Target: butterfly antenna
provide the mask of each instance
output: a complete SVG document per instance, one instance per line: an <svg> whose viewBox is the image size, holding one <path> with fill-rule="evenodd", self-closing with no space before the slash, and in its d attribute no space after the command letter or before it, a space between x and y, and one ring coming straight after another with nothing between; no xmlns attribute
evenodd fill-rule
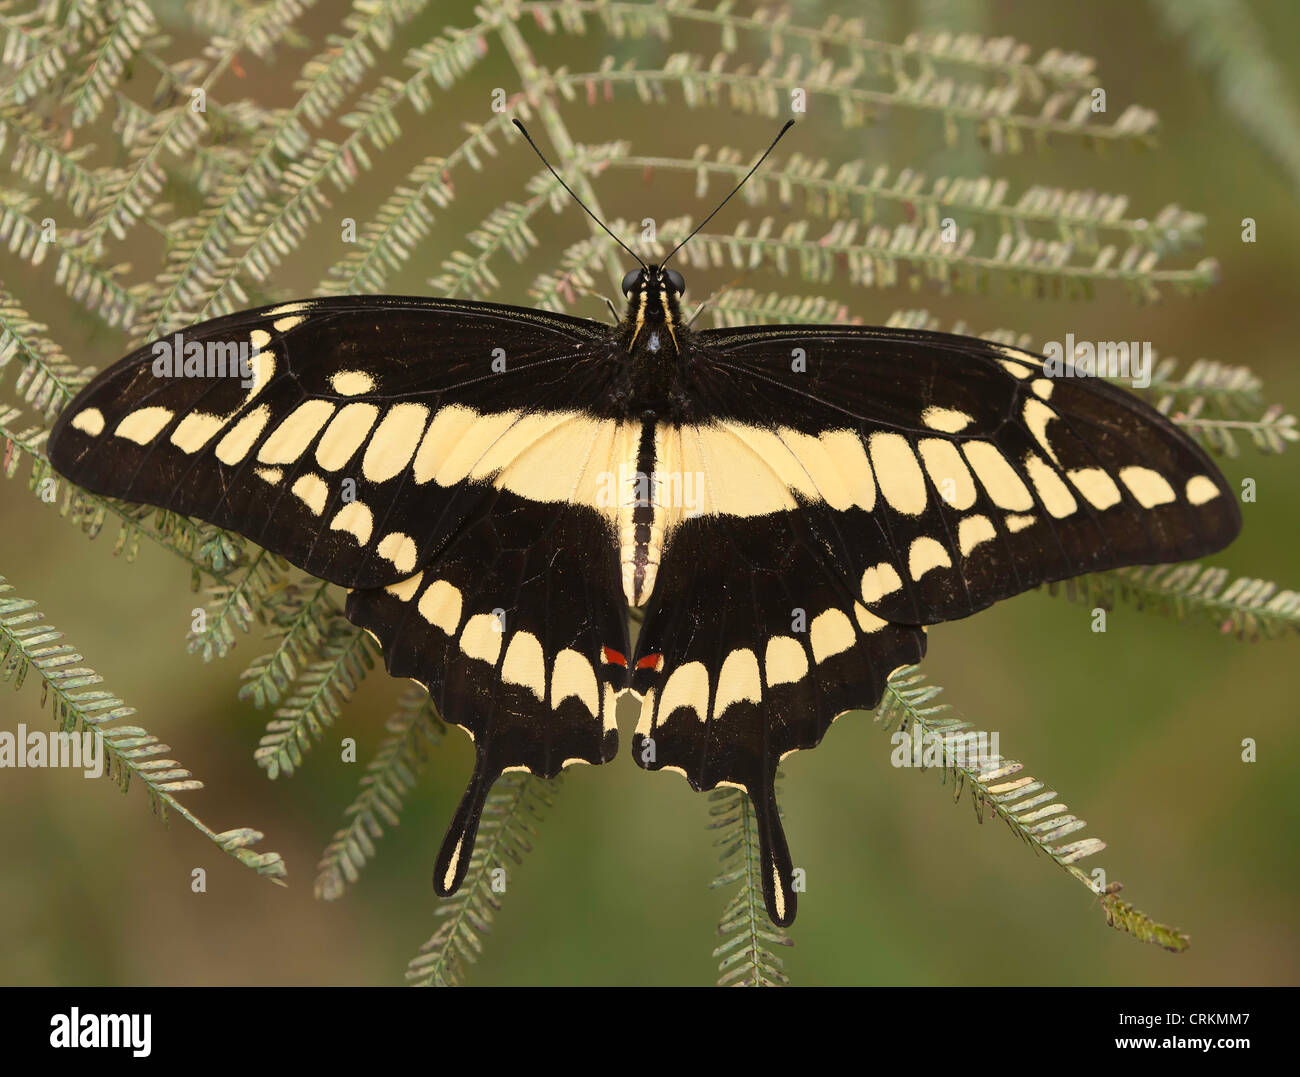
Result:
<svg viewBox="0 0 1300 1077"><path fill-rule="evenodd" d="M795 120L789 119L767 149L735 187L703 221L662 260L661 267L666 264L676 252L708 223L743 186L772 151L783 136L794 124Z"/></svg>
<svg viewBox="0 0 1300 1077"><path fill-rule="evenodd" d="M539 158L564 189L590 217L626 251L632 256L643 269L647 268L645 262L625 243L606 226L587 206L554 169L538 147L522 123L517 119L513 119L513 123L520 131Z"/></svg>

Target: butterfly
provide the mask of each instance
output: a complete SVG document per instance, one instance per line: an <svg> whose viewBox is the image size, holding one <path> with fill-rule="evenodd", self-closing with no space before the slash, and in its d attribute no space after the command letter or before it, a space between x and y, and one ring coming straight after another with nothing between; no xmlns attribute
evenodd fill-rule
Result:
<svg viewBox="0 0 1300 1077"><path fill-rule="evenodd" d="M794 921L793 865L773 789L779 763L790 752L815 747L839 714L878 705L891 672L924 657L927 625L962 618L1041 583L1120 566L1194 559L1227 545L1242 523L1232 490L1203 450L1159 412L1104 379L1055 375L1039 354L966 336L839 324L692 329L681 316L685 279L665 263L640 263L622 282L627 307L616 324L490 302L376 295L307 299L217 317L145 346L95 376L59 416L48 444L53 467L89 492L162 507L230 529L348 592L345 615L379 641L388 673L422 683L440 714L473 738L476 765L434 864L434 889L454 894L466 874L486 796L501 773L523 770L548 778L577 763L604 764L617 754L616 703L628 691L641 701L631 752L642 768L680 772L697 791L733 785L751 797L760 838L766 911L777 925Z"/></svg>

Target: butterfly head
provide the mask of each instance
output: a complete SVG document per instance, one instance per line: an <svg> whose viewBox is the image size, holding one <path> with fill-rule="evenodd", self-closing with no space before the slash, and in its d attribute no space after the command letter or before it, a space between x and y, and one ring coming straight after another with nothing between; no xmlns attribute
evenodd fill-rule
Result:
<svg viewBox="0 0 1300 1077"><path fill-rule="evenodd" d="M627 328L627 350L631 351L639 349L654 353L666 352L677 353L681 320L678 300L685 290L685 282L681 274L675 270L656 265L647 265L627 272L622 283L622 289L628 302L627 312L624 324Z"/></svg>

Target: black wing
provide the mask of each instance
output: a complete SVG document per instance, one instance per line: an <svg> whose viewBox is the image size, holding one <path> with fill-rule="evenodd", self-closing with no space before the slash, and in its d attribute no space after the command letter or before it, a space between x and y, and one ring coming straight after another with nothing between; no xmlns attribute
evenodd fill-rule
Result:
<svg viewBox="0 0 1300 1077"><path fill-rule="evenodd" d="M693 420L661 428L656 465L689 489L691 473L701 475L697 502L669 518L659 575L637 646L634 687L644 695L634 752L642 766L680 768L698 790L728 783L744 787L754 800L768 867L764 877L769 914L780 924L794 918L791 867L771 787L781 755L816 745L839 712L878 705L888 674L924 653L921 626L962 617L1043 582L1123 565L1184 560L1221 549L1240 531L1240 513L1231 489L1205 453L1163 416L1126 392L1096 378L1048 377L1041 357L971 338L889 329L783 326L701 332L692 341Z"/></svg>
<svg viewBox="0 0 1300 1077"><path fill-rule="evenodd" d="M220 317L145 346L104 371L83 389L55 423L49 447L51 461L62 474L92 492L161 506L237 531L321 578L348 587L379 587L407 577L486 503L488 467L478 465L506 430L545 437L549 430L515 421L545 412L570 416L586 397L599 398L607 365L597 360L603 327L594 322L507 306L401 297L344 297L282 304ZM196 347L210 364L224 351L232 356L221 375L199 368L167 374L157 355L163 345L182 355ZM247 378L232 357L240 346L255 348Z"/></svg>
<svg viewBox="0 0 1300 1077"><path fill-rule="evenodd" d="M153 343L96 376L59 417L50 440L50 461L68 478L93 492L156 505L233 529L323 579L351 588L346 615L380 640L389 672L423 682L446 719L467 728L476 743L477 767L438 862L435 884L442 894L456 889L468 864L483 799L501 771L520 767L548 777L570 762L604 762L615 750L614 693L626 685L626 666L606 662L606 647L629 652L613 509L601 509L598 484L628 449L622 423L597 419L591 405L607 393L609 329L593 322L506 306L416 298L350 297L289 303L235 314L188 328L167 342L182 366L167 372ZM247 369L235 362L238 345L256 346Z"/></svg>

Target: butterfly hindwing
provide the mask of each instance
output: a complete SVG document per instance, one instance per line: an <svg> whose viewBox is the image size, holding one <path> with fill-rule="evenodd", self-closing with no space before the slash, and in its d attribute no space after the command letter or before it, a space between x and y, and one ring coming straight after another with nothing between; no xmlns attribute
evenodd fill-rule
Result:
<svg viewBox="0 0 1300 1077"><path fill-rule="evenodd" d="M792 866L777 807L774 786L778 762L791 751L815 747L835 718L849 709L875 706L893 669L921 660L926 647L920 627L890 623L869 612L847 586L829 555L796 512L745 520L703 516L684 521L668 540L657 586L638 640L633 687L642 694L641 716L632 747L636 760L647 769L679 769L697 791L728 784L743 788L753 800L764 862L763 884L769 916L778 924L790 924L795 913Z"/></svg>
<svg viewBox="0 0 1300 1077"><path fill-rule="evenodd" d="M474 773L438 858L433 879L439 894L454 893L465 875L484 801L494 781L504 770L524 769L546 778L575 763L606 763L617 747L616 700L626 683L626 663L609 662L609 654L625 655L629 649L616 552L604 520L584 507L537 505L507 491L497 491L490 506L416 575L386 588L352 591L346 615L380 640L388 673L423 683L440 715L468 730L477 753Z"/></svg>

